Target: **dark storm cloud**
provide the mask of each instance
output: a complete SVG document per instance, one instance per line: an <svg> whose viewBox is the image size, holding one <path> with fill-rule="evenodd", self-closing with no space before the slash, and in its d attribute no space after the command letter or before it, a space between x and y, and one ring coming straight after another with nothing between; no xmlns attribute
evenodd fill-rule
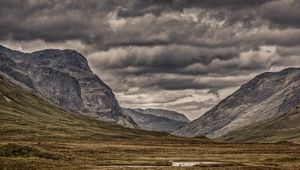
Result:
<svg viewBox="0 0 300 170"><path fill-rule="evenodd" d="M134 15L134 13L140 13L139 17L146 14L151 14L182 10L188 8L217 8L221 7L226 9L232 7L240 8L253 7L265 3L267 0L254 0L250 1L238 0L231 0L223 1L219 0L211 1L206 0L202 1L194 0L147 0L143 1L137 0L121 0L117 1L111 0L89 0L85 1L77 0L68 1L50 0L16 0L6 1L0 1L0 8L1 14L0 25L1 34L0 38L5 39L10 38L18 40L25 40L42 39L46 41L60 41L74 39L79 39L87 43L105 46L108 40L108 47L111 40L113 45L151 45L171 43L181 40L183 36L188 34L185 34L194 30L184 29L182 35L178 34L178 27L182 27L185 21L180 22L175 19L167 21L161 21L161 25L166 27L166 32L172 28L177 28L177 30L170 30L169 34L175 33L173 37L166 41L158 39L147 40L147 36L142 32L138 32L143 35L139 35L140 39L131 37L121 37L120 32L111 32L107 22L107 14L111 12L117 11L119 15L127 11L128 15ZM222 18L230 14L220 11L213 15ZM195 24L188 24L187 27L191 28L195 28ZM152 35L157 33L162 30L152 30ZM232 15L231 20L236 17L240 15ZM136 37L138 31L132 34ZM159 28L159 23L154 23ZM127 31L123 34L131 33ZM116 42L112 41L116 37ZM109 38L110 33L113 37ZM204 30L200 28L199 32ZM145 30L136 30L149 32ZM189 43L187 42L178 42L181 43ZM244 18L239 16L239 19Z"/></svg>
<svg viewBox="0 0 300 170"><path fill-rule="evenodd" d="M85 42L96 42L100 43L102 40L102 34L109 32L104 23L95 19L95 17L101 17L105 16L105 11L100 11L96 13L92 13L87 9L74 8L77 6L72 5L74 1L37 0L13 0L11 1L0 1L0 8L1 13L0 24L0 32L1 30L0 38L3 39L26 40L33 40L40 39L51 42L70 40L81 40ZM100 28L102 29L96 29L96 27ZM92 1L88 2L92 4Z"/></svg>
<svg viewBox="0 0 300 170"><path fill-rule="evenodd" d="M270 2L263 5L262 9L263 17L265 18L274 24L278 26L285 27L299 27L300 25L300 1L296 0L286 0L284 1L280 1Z"/></svg>
<svg viewBox="0 0 300 170"><path fill-rule="evenodd" d="M118 92L121 92L125 94L133 94L141 92L142 93L144 89L159 90L172 90L172 91L188 89L204 90L211 89L207 92L214 94L218 94L216 93L221 89L239 86L241 84L246 82L250 78L246 76L228 76L224 77L218 76L220 77L201 76L197 76L173 74L167 74L161 73L153 74L149 73L145 73L142 75L137 76L135 75L130 75L125 77L116 74L114 78L117 79L122 79L123 88L119 88ZM130 91L132 87L139 87L139 89L135 91ZM115 86L122 86L119 84Z"/></svg>
<svg viewBox="0 0 300 170"><path fill-rule="evenodd" d="M121 0L117 1L111 0L89 0L85 1L77 0L66 1L50 0L11 0L11 1L0 1L0 39L29 40L34 40L39 39L51 42L70 40L80 40L99 49L108 49L116 47L135 46L152 46L173 44L215 48L220 47L238 47L244 44L250 44L248 48L252 48L251 44L258 46L263 43L266 44L273 44L277 42L282 42L280 38L268 37L262 41L260 34L259 37L243 35L236 36L237 31L243 29L250 29L254 27L259 27L262 25L258 13L262 10L264 18L274 22L281 20L287 23L291 23L298 24L299 14L296 1L289 3L280 1L254 0L249 1L241 0L216 0L212 1L208 0L166 0L162 1L158 0ZM196 21L182 17L185 9L195 9L195 15ZM114 30L111 25L110 21L117 21L123 19L123 25ZM293 40L293 36L288 42L284 41L283 43L299 43L299 39ZM135 17L132 18L123 18L125 14ZM217 26L211 24L224 22L223 25ZM271 12L278 8L279 12L275 14ZM207 20L213 21L211 23L203 23ZM233 12L232 9L239 9ZM288 14L289 9L293 9ZM155 16L158 12L160 16ZM240 27L237 28L238 23ZM173 12L172 16L169 15Z"/></svg>
<svg viewBox="0 0 300 170"><path fill-rule="evenodd" d="M198 82L191 78L192 79L162 79L155 81L151 82L147 82L144 87L159 87L160 89L171 90L191 89L222 89L228 87L232 87L234 84L235 83L231 81L229 82L224 81L218 82L219 81L203 82ZM242 83L240 82L236 83L238 84Z"/></svg>
<svg viewBox="0 0 300 170"><path fill-rule="evenodd" d="M267 48L261 48L246 50L245 52L240 49L234 48L216 48L212 49L186 46L181 46L173 45L171 46L141 47L129 48L117 48L107 51L93 54L89 57L89 61L91 61L93 67L98 68L102 68L114 72L119 75L143 75L147 73L171 73L191 75L223 74L226 73L229 75L237 75L266 69L277 61L273 47L271 50Z"/></svg>
<svg viewBox="0 0 300 170"><path fill-rule="evenodd" d="M300 66L300 19L300 0L294 0L64 0L0 0L0 41L15 47L28 50L39 49L43 46L50 48L74 48L85 54L93 70L107 83L113 88L122 104L126 106L143 107L157 107L174 108L196 114L201 107L207 109L221 98L229 94L237 87L261 72L292 66Z"/></svg>
<svg viewBox="0 0 300 170"><path fill-rule="evenodd" d="M167 70L171 69L182 68L194 63L202 63L206 65L211 63L215 59L228 60L238 56L239 50L232 48L217 48L213 49L188 46L168 45L170 46L141 47L115 48L110 50L97 53L90 57L90 59L96 67L100 67L108 69L121 68L125 68L129 66L139 67L145 68L145 71L151 71L151 67L158 70L161 68Z"/></svg>
<svg viewBox="0 0 300 170"><path fill-rule="evenodd" d="M143 15L147 13L152 13L156 15L160 15L162 12L169 11L181 11L186 8L194 8L198 7L205 8L223 8L239 10L242 8L249 8L266 3L266 2L270 2L270 0L252 0L248 1L242 0L204 0L198 1L200 0L147 0L141 1L137 0L135 1L131 1L131 5L129 6L132 8L126 8L119 11L118 15L122 17L134 17Z"/></svg>

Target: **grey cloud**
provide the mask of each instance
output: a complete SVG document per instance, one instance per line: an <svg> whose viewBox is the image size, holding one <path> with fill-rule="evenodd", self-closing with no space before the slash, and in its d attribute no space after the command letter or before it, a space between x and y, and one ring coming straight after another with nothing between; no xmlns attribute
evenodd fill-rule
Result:
<svg viewBox="0 0 300 170"><path fill-rule="evenodd" d="M213 59L221 59L225 60L233 58L238 55L238 50L233 48L217 48L213 49L205 48L201 48L186 46L171 45L169 46L141 47L115 48L108 51L103 51L96 53L92 54L88 57L91 62L95 67L99 67L108 69L121 68L125 68L130 66L135 67L152 67L157 69L162 68L167 69L178 68L182 68L191 64L196 63L200 63L207 64L211 63Z"/></svg>
<svg viewBox="0 0 300 170"><path fill-rule="evenodd" d="M296 0L280 0L278 1L270 2L263 5L262 9L261 9L264 18L270 21L274 24L281 27L299 27L300 25L300 1Z"/></svg>
<svg viewBox="0 0 300 170"><path fill-rule="evenodd" d="M231 48L217 48L213 49L207 48L199 48L187 46L178 46L173 46L140 47L122 48L116 48L108 51L104 51L90 55L88 59L94 68L100 68L106 70L111 70L111 72L122 75L142 75L148 73L171 73L193 75L220 74L235 75L264 70L276 64L275 59L277 60L279 53L272 46L265 48L250 49L246 51L243 51L239 49Z"/></svg>
<svg viewBox="0 0 300 170"><path fill-rule="evenodd" d="M217 82L219 81L213 82L215 81L204 83L195 81L194 79L163 79L156 81L152 82L148 82L145 86L146 87L158 87L162 89L169 90L174 90L193 89L220 89L233 86L233 82Z"/></svg>
<svg viewBox="0 0 300 170"><path fill-rule="evenodd" d="M85 54L93 70L107 83L113 88L122 104L127 106L144 107L149 106L170 108L178 105L177 110L182 110L196 114L197 110L202 112L223 97L222 92L230 93L232 88L240 85L256 74L266 71L291 66L299 66L300 46L299 9L300 5L298 0L84 0L70 0L66 1L56 0L0 0L0 41L12 44L16 47L38 49L44 44L49 48L74 48ZM203 104L201 100L194 101L195 98L200 99L205 98ZM207 96L214 99L208 101Z"/></svg>
<svg viewBox="0 0 300 170"><path fill-rule="evenodd" d="M104 11L100 11L96 13L90 13L89 10L82 10L68 9L68 1L57 1L53 0L35 1L18 1L14 0L9 2L3 1L0 2L1 17L0 22L0 32L1 30L0 38L3 39L26 40L35 40L40 39L51 42L70 40L81 40L88 43L95 42L101 43L102 39L102 35L110 31L106 28L105 23L98 20L97 18L101 18L106 15Z"/></svg>
<svg viewBox="0 0 300 170"><path fill-rule="evenodd" d="M133 94L146 92L143 89L147 89L151 91L156 90L180 90L191 89L208 90L209 93L216 92L213 94L216 94L218 90L223 89L230 87L234 87L244 83L249 79L248 75L238 76L229 76L225 77L219 76L192 76L188 75L170 74L159 73L155 74L145 74L138 76L133 75L122 78L122 84L126 84L127 88L122 88L117 91L122 92L125 94ZM131 90L137 86L138 90ZM122 77L117 77L118 75L113 76L117 79Z"/></svg>
<svg viewBox="0 0 300 170"><path fill-rule="evenodd" d="M22 1L15 0L11 1L2 1L0 7L2 14L0 21L1 25L1 34L0 38L5 39L10 38L18 40L25 40L42 39L46 41L58 41L79 39L89 44L93 44L97 47L107 48L111 46L142 45L146 46L150 45L179 43L177 44L186 44L193 43L202 46L201 42L207 39L199 39L201 37L211 37L210 34L216 34L220 31L219 36L228 34L221 29L214 31L207 31L212 28L211 25L199 24L183 20L171 19L165 18L167 12L175 12L179 9L197 8L226 7L234 6L242 8L249 7L253 7L266 2L265 0L246 1L238 0L220 1L205 1L168 0L164 1L150 0L144 1L132 0L126 1L102 0L98 1L94 0L82 1L78 0L66 1L51 0L31 1L26 0ZM152 14L157 10L163 10L161 19L156 19L156 16L143 18L142 17L141 24L137 23L126 25L116 32L113 33L107 22L109 18L109 14L124 10L128 10L134 12L146 10L142 14ZM232 21L241 22L245 19L243 13L239 15L233 14L228 10L219 9L213 12L204 11L201 15L197 16L200 20L207 15L216 18L218 22L224 21ZM162 31L168 36L166 39L153 38L153 36ZM192 37L183 38L191 32L196 32L191 36L195 36L199 41L191 40Z"/></svg>
<svg viewBox="0 0 300 170"><path fill-rule="evenodd" d="M144 15L146 13L152 13L156 15L158 15L162 13L163 12L172 10L181 11L186 8L193 8L197 7L206 8L226 8L232 10L232 9L237 10L239 10L243 8L249 8L269 2L271 0L253 0L249 1L241 0L213 0L215 1L207 0L200 0L202 1L196 0L162 0L164 1L158 0L150 0L140 1L136 0L130 2L130 7L132 8L125 8L124 10L120 10L119 12L119 16L124 17L132 17Z"/></svg>

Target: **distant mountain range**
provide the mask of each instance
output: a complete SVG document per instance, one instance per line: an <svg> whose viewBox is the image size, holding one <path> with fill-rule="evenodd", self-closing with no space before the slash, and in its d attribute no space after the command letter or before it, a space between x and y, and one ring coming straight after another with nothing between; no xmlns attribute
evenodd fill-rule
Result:
<svg viewBox="0 0 300 170"><path fill-rule="evenodd" d="M244 136L249 136L251 132L257 130L256 128L260 127L261 132L257 131L253 134L253 138L257 138L260 134L265 134L269 131L276 132L280 126L287 126L287 130L290 123L287 121L282 121L282 119L289 119L288 111L293 109L300 101L300 68L289 68L278 72L269 72L261 74L240 87L237 91L223 100L218 104L199 118L186 125L173 134L184 136L193 136L204 135L211 138L219 138L223 136L226 139L234 141L239 139L243 142ZM269 127L271 129L265 130L267 124L277 124L279 121L281 125ZM299 118L296 123L292 123L299 128L300 124ZM300 137L300 132L299 130L296 136ZM263 123L255 124L258 122L265 122ZM268 134L271 139L272 134ZM239 131L234 131L239 129Z"/></svg>
<svg viewBox="0 0 300 170"><path fill-rule="evenodd" d="M137 124L141 129L151 131L159 131L171 133L177 130L185 125L191 121L183 114L174 111L159 109L134 109L124 108L124 110Z"/></svg>

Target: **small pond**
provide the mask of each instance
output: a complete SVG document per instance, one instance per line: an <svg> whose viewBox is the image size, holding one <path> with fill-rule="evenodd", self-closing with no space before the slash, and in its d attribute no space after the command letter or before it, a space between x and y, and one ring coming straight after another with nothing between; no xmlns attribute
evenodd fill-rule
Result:
<svg viewBox="0 0 300 170"><path fill-rule="evenodd" d="M197 165L214 165L223 164L220 162L207 162L209 161L205 162L206 161L202 162L204 161L200 162L172 162L172 166L177 167L191 167Z"/></svg>

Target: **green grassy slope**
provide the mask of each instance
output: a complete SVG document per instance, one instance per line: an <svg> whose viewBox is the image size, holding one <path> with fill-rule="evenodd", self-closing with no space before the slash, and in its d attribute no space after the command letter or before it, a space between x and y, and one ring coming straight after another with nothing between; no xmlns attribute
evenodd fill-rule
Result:
<svg viewBox="0 0 300 170"><path fill-rule="evenodd" d="M239 142L271 142L288 141L292 141L300 143L300 103L288 112L280 117L265 121L256 123L239 129L231 132L219 139L226 141Z"/></svg>

